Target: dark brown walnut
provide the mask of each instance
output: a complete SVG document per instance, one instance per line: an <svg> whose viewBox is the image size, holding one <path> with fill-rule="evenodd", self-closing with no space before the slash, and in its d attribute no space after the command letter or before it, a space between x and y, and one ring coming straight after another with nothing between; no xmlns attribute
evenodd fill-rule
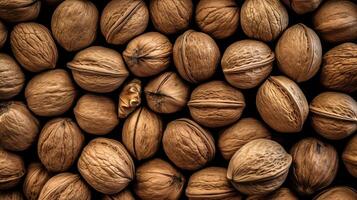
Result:
<svg viewBox="0 0 357 200"><path fill-rule="evenodd" d="M55 39L65 50L70 52L79 50L84 48L88 46L96 39L98 23L99 14L97 9L95 5L90 1L84 0L68 0L61 3L55 10L52 16L51 24L51 28L53 35Z"/></svg>
<svg viewBox="0 0 357 200"><path fill-rule="evenodd" d="M0 102L0 146L6 149L13 151L22 151L27 149L34 143L39 132L40 126L39 122L33 114L32 114L24 103L18 101Z"/></svg>
<svg viewBox="0 0 357 200"><path fill-rule="evenodd" d="M259 85L269 75L272 70L273 62L275 58L274 52L271 50L269 46L262 42L255 40L250 40L246 40L238 41L229 46L225 51L223 56L221 62L222 69L226 80L232 85L238 88L243 89L248 89L253 88Z"/></svg>
<svg viewBox="0 0 357 200"><path fill-rule="evenodd" d="M357 135L354 135L347 144L344 150L342 155L342 159L344 163L346 168L350 174L356 178L357 178Z"/></svg>
<svg viewBox="0 0 357 200"><path fill-rule="evenodd" d="M20 67L13 58L6 54L0 53L0 100L3 100L10 99L15 96L19 94L24 86L25 78L24 74L21 69Z"/></svg>
<svg viewBox="0 0 357 200"><path fill-rule="evenodd" d="M114 102L108 97L90 94L84 94L78 101L74 109L74 113L76 120L78 124L82 129L88 133L96 135L102 135L107 134L113 130L117 126L119 122L117 115L117 110Z"/></svg>
<svg viewBox="0 0 357 200"><path fill-rule="evenodd" d="M143 33L148 25L149 19L149 12L147 7L144 1L140 0L121 0L119 1L110 1L105 7L102 13L100 23L101 31L105 38L107 43L111 44L122 45L126 43L135 37Z"/></svg>
<svg viewBox="0 0 357 200"><path fill-rule="evenodd" d="M196 170L204 166L214 158L215 154L215 143L213 138L209 132L193 121L185 118L181 118L173 121L168 124L164 132L163 137L163 148L166 154L171 161L177 166L182 169L189 170Z"/></svg>
<svg viewBox="0 0 357 200"><path fill-rule="evenodd" d="M24 163L21 157L15 154L5 150L0 147L0 190L6 190L14 187L19 184L19 183L24 175L25 175L26 171L24 164Z"/></svg>
<svg viewBox="0 0 357 200"><path fill-rule="evenodd" d="M268 129L264 125L263 123L253 118L243 118L236 123L224 130L219 136L218 143L218 147L221 153L226 160L230 160L234 153L238 150L244 145L249 142L256 139L263 138L270 139L271 135Z"/></svg>
<svg viewBox="0 0 357 200"><path fill-rule="evenodd" d="M297 196L288 188L283 187L267 195L256 195L250 196L245 200L299 200Z"/></svg>
<svg viewBox="0 0 357 200"><path fill-rule="evenodd" d="M263 1L259 0L247 0L242 4L240 19L242 28L244 32L248 37L268 42L268 41L272 41L279 37L282 32L288 27L289 19L288 13L283 4L278 0L267 0Z"/></svg>
<svg viewBox="0 0 357 200"><path fill-rule="evenodd" d="M223 39L231 36L237 31L239 24L239 8L237 4L234 0L224 0L218 1L204 0L200 0L198 4L197 3L195 18L196 22L201 30L206 33L218 39Z"/></svg>
<svg viewBox="0 0 357 200"><path fill-rule="evenodd" d="M186 189L186 196L191 200L204 200L202 199L211 200L226 200L233 199L237 200L242 199L241 195L237 191L231 184L227 178L227 169L220 167L209 167L198 171L192 174L188 182Z"/></svg>
<svg viewBox="0 0 357 200"><path fill-rule="evenodd" d="M296 82L301 82L306 81L310 79L315 76L319 69L322 61L322 49L320 40L316 33L311 29L303 24L300 23L295 25L288 28L282 35L278 41L275 49L275 53L279 69L286 75Z"/></svg>
<svg viewBox="0 0 357 200"><path fill-rule="evenodd" d="M331 184L335 177L337 172L338 166L338 156L336 151L334 147L326 143L320 141L314 138L306 138L301 140L294 145L290 151L293 161L291 172L291 179L295 190L302 194L306 195L310 195L326 187Z"/></svg>
<svg viewBox="0 0 357 200"><path fill-rule="evenodd" d="M40 116L45 116L47 117L60 115L64 113L70 109L76 97L77 93L73 82L68 72L62 69L57 69L40 73L31 79L28 83L25 90L25 96L27 104L31 111Z"/></svg>
<svg viewBox="0 0 357 200"><path fill-rule="evenodd" d="M32 22L27 23L21 23L16 25L12 31L10 39L12 52L19 63L26 69L33 72L37 72L49 69L52 69L56 67L58 57L58 53L56 45L53 39L49 30L44 26L40 24Z"/></svg>
<svg viewBox="0 0 357 200"><path fill-rule="evenodd" d="M121 191L134 179L135 169L133 161L130 155L122 144L116 140L104 138L97 138L90 141L87 146L83 150L78 162L77 166L79 171L82 176L87 182L90 185L96 190L102 193L107 194L113 194L117 193Z"/></svg>
<svg viewBox="0 0 357 200"><path fill-rule="evenodd" d="M106 93L111 92L117 89L125 80L129 75L129 73L125 66L124 62L121 55L117 51L107 48L99 46L92 46L81 51L76 54L73 60L67 63L67 65L72 71L74 79L79 86L84 89L88 91L99 93Z"/></svg>
<svg viewBox="0 0 357 200"><path fill-rule="evenodd" d="M183 192L184 188L185 181L185 177L176 169L167 162L163 160L159 159L154 159L144 163L140 166L138 168L136 172L136 181L134 184L134 191L139 198L143 200L163 200L161 199L170 200L178 200Z"/></svg>
<svg viewBox="0 0 357 200"><path fill-rule="evenodd" d="M182 78L192 83L196 83L201 82L208 79L212 77L216 71L217 65L219 64L220 56L220 51L217 45L213 39L208 35L201 32L197 32L193 30L188 30L176 39L173 50L173 58L175 66Z"/></svg>
<svg viewBox="0 0 357 200"><path fill-rule="evenodd" d="M81 178L78 174L68 173L61 173L54 176L47 181L40 193L38 200L61 199L67 199L86 200L90 200L91 198L91 193L90 189Z"/></svg>
<svg viewBox="0 0 357 200"><path fill-rule="evenodd" d="M134 79L125 85L120 93L119 97L118 112L118 117L121 118L125 118L137 108L141 103L141 98L142 88L141 81L138 79Z"/></svg>
<svg viewBox="0 0 357 200"><path fill-rule="evenodd" d="M296 13L300 15L302 15L313 11L316 10L323 0L287 0L283 0L284 3Z"/></svg>
<svg viewBox="0 0 357 200"><path fill-rule="evenodd" d="M357 91L357 43L345 43L335 47L331 49L326 53L324 54L323 59L323 63L320 78L321 76L321 84L329 89L350 93Z"/></svg>
<svg viewBox="0 0 357 200"><path fill-rule="evenodd" d="M235 153L229 163L227 173L227 177L238 191L248 195L256 195L267 194L277 189L282 185L286 178L292 161L291 157L278 142L267 139L256 139L246 144Z"/></svg>
<svg viewBox="0 0 357 200"><path fill-rule="evenodd" d="M7 39L8 31L6 27L3 23L4 22L0 21L0 49L3 47Z"/></svg>
<svg viewBox="0 0 357 200"><path fill-rule="evenodd" d="M51 177L52 176L41 163L31 163L28 168L26 176L24 180L23 186L23 190L25 197L29 200L37 200L41 191L43 187L46 183Z"/></svg>
<svg viewBox="0 0 357 200"><path fill-rule="evenodd" d="M335 187L327 189L322 192L315 197L314 200L353 200L357 199L357 195L356 191L352 188L345 186L337 186L339 187Z"/></svg>
<svg viewBox="0 0 357 200"><path fill-rule="evenodd" d="M185 107L189 97L190 89L188 85L174 72L166 72L151 80L147 85L144 90L148 106L154 111L158 113L173 113L181 110Z"/></svg>
<svg viewBox="0 0 357 200"><path fill-rule="evenodd" d="M41 1L39 0L0 0L0 19L2 19L5 21L16 23L26 21L30 21L34 20L38 17L40 10L41 5Z"/></svg>
<svg viewBox="0 0 357 200"><path fill-rule="evenodd" d="M279 132L288 133L300 132L308 115L309 110L309 106L305 96L297 84L288 78L284 76L272 76L267 79L259 89L257 93L256 100L256 105L260 115L263 119L270 127Z"/></svg>
<svg viewBox="0 0 357 200"><path fill-rule="evenodd" d="M49 171L54 172L63 172L68 170L74 163L77 159L84 143L84 136L79 128L76 123L69 118L57 118L47 122L42 129L38 140L37 151L39 158L43 164Z"/></svg>
<svg viewBox="0 0 357 200"><path fill-rule="evenodd" d="M173 34L185 30L189 27L192 18L193 12L193 5L192 0L183 0L179 1L175 0L151 0L150 3L150 14L151 20L155 28L159 31L165 34Z"/></svg>
<svg viewBox="0 0 357 200"><path fill-rule="evenodd" d="M19 191L11 190L7 190L9 191L1 191L0 196L0 200L25 200L25 199L22 193Z"/></svg>
<svg viewBox="0 0 357 200"><path fill-rule="evenodd" d="M311 120L311 124L315 131L324 137L333 140L337 140L345 138L357 131L357 104L355 100L349 95L337 92L323 92L314 98L310 104Z"/></svg>
<svg viewBox="0 0 357 200"><path fill-rule="evenodd" d="M191 116L195 121L204 126L209 127L220 127L228 125L238 120L240 117L245 107L245 100L243 94L238 90L234 88L226 83L222 81L210 81L210 82L202 84L195 88L193 92L191 93L191 97L187 104L189 108Z"/></svg>
<svg viewBox="0 0 357 200"><path fill-rule="evenodd" d="M124 190L119 193L112 195L104 195L102 199L103 200L135 200L134 196L133 195L129 189L126 189Z"/></svg>
<svg viewBox="0 0 357 200"><path fill-rule="evenodd" d="M163 133L163 124L161 118L156 114L145 107L141 107L131 114L125 121L122 131L122 141L125 146L132 156L138 160L146 159L153 156L158 150L160 146Z"/></svg>
<svg viewBox="0 0 357 200"><path fill-rule="evenodd" d="M169 65L171 60L172 52L172 45L169 39L164 35L157 32L149 32L141 35L135 38L129 42L126 48L123 53L124 59L129 69L135 76L142 77L146 77L158 74L166 69Z"/></svg>

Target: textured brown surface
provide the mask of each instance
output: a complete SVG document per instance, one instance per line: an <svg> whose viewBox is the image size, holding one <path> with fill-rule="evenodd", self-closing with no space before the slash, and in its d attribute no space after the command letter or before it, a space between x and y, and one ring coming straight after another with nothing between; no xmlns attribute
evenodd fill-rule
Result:
<svg viewBox="0 0 357 200"><path fill-rule="evenodd" d="M135 199L131 191L127 189L125 190L124 190L119 193L112 195L104 195L102 199L103 200L135 200Z"/></svg>
<svg viewBox="0 0 357 200"><path fill-rule="evenodd" d="M7 27L6 27L2 21L0 21L0 47L1 49L4 45L7 39L8 33Z"/></svg>
<svg viewBox="0 0 357 200"><path fill-rule="evenodd" d="M3 19L4 21L13 22L17 22L30 21L35 20L38 16L40 11L41 5L41 1L37 0L1 0L0 3L0 19Z"/></svg>
<svg viewBox="0 0 357 200"><path fill-rule="evenodd" d="M293 11L300 15L302 15L313 11L316 10L323 0L282 0L286 5L286 6L290 7Z"/></svg>
<svg viewBox="0 0 357 200"><path fill-rule="evenodd" d="M41 163L31 163L28 167L26 176L24 179L23 187L23 191L25 196L28 200L37 200L41 191L43 187L46 183L51 177L52 176Z"/></svg>
<svg viewBox="0 0 357 200"><path fill-rule="evenodd" d="M0 148L0 190L10 189L18 185L24 175L25 175L26 171L24 163L21 157L15 154Z"/></svg>
<svg viewBox="0 0 357 200"><path fill-rule="evenodd" d="M0 195L0 199L3 200L25 200L24 196L23 195L20 191L13 190L13 191L11 190L9 191L1 191Z"/></svg>
<svg viewBox="0 0 357 200"><path fill-rule="evenodd" d="M141 81L138 79L133 79L124 86L121 91L119 95L118 112L118 117L121 118L126 118L131 113L141 104L141 100L142 86Z"/></svg>
<svg viewBox="0 0 357 200"><path fill-rule="evenodd" d="M357 135L354 135L347 144L344 150L342 155L342 159L346 167L350 174L356 178L357 176Z"/></svg>
<svg viewBox="0 0 357 200"><path fill-rule="evenodd" d="M245 200L299 200L299 199L290 189L285 187L281 187L281 188L267 195L256 195L250 196Z"/></svg>
<svg viewBox="0 0 357 200"><path fill-rule="evenodd" d="M322 192L313 199L315 200L353 200L357 199L357 195L356 191L352 188L343 186L338 186L340 187L335 187L327 189Z"/></svg>

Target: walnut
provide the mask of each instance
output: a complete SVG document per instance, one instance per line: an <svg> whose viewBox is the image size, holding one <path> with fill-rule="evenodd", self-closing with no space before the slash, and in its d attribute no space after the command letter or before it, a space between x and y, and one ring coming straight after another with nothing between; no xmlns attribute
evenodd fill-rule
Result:
<svg viewBox="0 0 357 200"><path fill-rule="evenodd" d="M317 9L323 0L307 0L309 1L303 0L283 0L283 2L295 12L300 15L302 15L313 11Z"/></svg>
<svg viewBox="0 0 357 200"><path fill-rule="evenodd" d="M119 118L125 118L137 108L141 103L141 94L142 90L141 81L138 79L134 79L124 86L119 96L118 115Z"/></svg>
<svg viewBox="0 0 357 200"><path fill-rule="evenodd" d="M38 17L40 10L41 5L41 1L39 0L0 0L0 19L2 19L5 21L16 23L17 22L30 21L34 20Z"/></svg>
<svg viewBox="0 0 357 200"><path fill-rule="evenodd" d="M124 190L119 193L112 195L104 195L102 199L103 200L135 200L134 196L133 195L130 191L131 190L126 189Z"/></svg>
<svg viewBox="0 0 357 200"><path fill-rule="evenodd" d="M24 164L24 163L21 157L15 154L5 150L0 147L0 190L4 190L12 188L19 184L19 183L24 175L25 175L26 171Z"/></svg>
<svg viewBox="0 0 357 200"><path fill-rule="evenodd" d="M12 190L8 190L10 191L1 191L0 195L0 199L3 200L25 200L25 199L23 195L20 191Z"/></svg>
<svg viewBox="0 0 357 200"><path fill-rule="evenodd" d="M41 163L31 163L28 168L26 176L24 180L23 189L25 195L28 200L37 200L42 189L45 184L51 177L51 175Z"/></svg>
<svg viewBox="0 0 357 200"><path fill-rule="evenodd" d="M299 200L297 196L288 188L283 187L267 195L256 195L250 196L245 200Z"/></svg>
<svg viewBox="0 0 357 200"><path fill-rule="evenodd" d="M357 192L352 188L344 186L337 186L339 187L335 187L327 189L322 192L315 197L314 200L353 200L357 199Z"/></svg>
<svg viewBox="0 0 357 200"><path fill-rule="evenodd" d="M0 50L3 47L6 42L8 33L8 31L6 27L0 19Z"/></svg>
<svg viewBox="0 0 357 200"><path fill-rule="evenodd" d="M344 150L342 155L342 159L344 163L346 168L350 174L354 177L357 177L357 135L354 135L347 144Z"/></svg>

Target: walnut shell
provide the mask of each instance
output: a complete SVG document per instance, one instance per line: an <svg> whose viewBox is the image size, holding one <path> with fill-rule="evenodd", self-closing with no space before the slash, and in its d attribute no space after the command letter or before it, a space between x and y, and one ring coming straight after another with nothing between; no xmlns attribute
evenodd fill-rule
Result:
<svg viewBox="0 0 357 200"><path fill-rule="evenodd" d="M112 195L104 195L102 199L103 200L135 200L134 196L133 195L129 189L126 189L124 190L119 193Z"/></svg>
<svg viewBox="0 0 357 200"><path fill-rule="evenodd" d="M112 194L117 193L121 191L134 179L135 169L133 161L129 154L125 148L121 143L117 141L112 139L102 138L97 138L90 141L87 146L83 150L81 155L79 158L77 167L82 176L87 182L91 186L98 191L105 194Z"/></svg>
<svg viewBox="0 0 357 200"><path fill-rule="evenodd" d="M193 5L192 0L179 0L181 1L173 0L152 0L149 7L151 15L150 15L152 23L157 30L165 34L173 34L185 30L189 27L192 18L193 12Z"/></svg>
<svg viewBox="0 0 357 200"><path fill-rule="evenodd" d="M245 100L243 94L238 90L232 87L226 83L222 81L210 81L210 82L202 84L195 88L187 105L188 105L192 118L201 125L209 127L220 127L228 125L238 120L240 117L245 107Z"/></svg>
<svg viewBox="0 0 357 200"><path fill-rule="evenodd" d="M271 135L268 129L264 125L263 123L253 118L243 118L236 123L224 130L220 135L218 141L218 147L221 153L226 160L230 160L234 153L247 143L251 141L256 139L263 138L270 139Z"/></svg>
<svg viewBox="0 0 357 200"><path fill-rule="evenodd" d="M6 42L8 33L8 31L6 27L3 23L3 22L0 21L0 49L3 47Z"/></svg>
<svg viewBox="0 0 357 200"><path fill-rule="evenodd" d="M56 69L40 73L32 78L28 83L25 90L25 96L29 109L37 115L47 117L60 115L64 113L70 109L76 97L77 93L73 82L70 77L69 73L62 69Z"/></svg>
<svg viewBox="0 0 357 200"><path fill-rule="evenodd" d="M25 200L25 199L22 193L18 191L12 190L8 190L10 191L1 191L0 195L0 199L3 200Z"/></svg>
<svg viewBox="0 0 357 200"><path fill-rule="evenodd" d="M125 118L137 108L141 103L141 94L142 90L141 81L138 79L134 79L124 86L119 96L118 113L118 117L121 118Z"/></svg>
<svg viewBox="0 0 357 200"><path fill-rule="evenodd" d="M143 200L163 200L161 199L170 200L179 200L184 189L185 177L176 169L167 162L163 160L159 159L153 159L139 166L136 172L136 181L134 185L134 191L138 197Z"/></svg>
<svg viewBox="0 0 357 200"><path fill-rule="evenodd" d="M146 159L153 156L158 150L160 146L163 132L163 124L161 118L156 114L145 107L141 107L131 114L125 121L122 131L122 141L125 146L130 153L134 157L138 160Z"/></svg>
<svg viewBox="0 0 357 200"><path fill-rule="evenodd" d="M168 124L164 132L163 137L163 148L166 154L171 161L177 166L182 169L189 170L196 170L201 168L214 158L215 154L215 143L213 138L209 132L193 121L185 118L181 118L173 121Z"/></svg>
<svg viewBox="0 0 357 200"><path fill-rule="evenodd" d="M99 46L92 46L81 51L76 54L74 58L71 62L67 63L67 65L72 71L74 79L79 86L84 89L88 91L100 93L106 93L111 92L117 89L125 80L129 75L121 55L117 51L107 48Z"/></svg>
<svg viewBox="0 0 357 200"><path fill-rule="evenodd" d="M223 56L221 62L222 67L225 78L229 83L235 87L242 89L248 89L253 88L260 84L269 75L272 70L273 64L275 57L274 53L269 46L262 42L254 40L246 40L238 41L229 46L225 51Z"/></svg>
<svg viewBox="0 0 357 200"><path fill-rule="evenodd" d="M257 93L256 100L256 105L260 115L267 124L272 128L277 131L286 133L299 132L302 130L305 121L308 115L309 110L308 103L304 94L296 83L286 77L282 76L272 76L267 79L259 89Z"/></svg>
<svg viewBox="0 0 357 200"><path fill-rule="evenodd" d="M0 147L0 190L4 190L12 188L19 184L19 183L24 175L25 175L26 171L24 164L24 163L21 157L15 154L5 150Z"/></svg>
<svg viewBox="0 0 357 200"><path fill-rule="evenodd" d="M356 178L357 178L357 135L354 135L350 140L346 146L346 147L343 152L342 157L343 163L344 161L345 166L350 174Z"/></svg>
<svg viewBox="0 0 357 200"><path fill-rule="evenodd" d="M90 200L91 198L91 193L90 189L80 177L78 174L66 173L61 173L49 179L43 187L39 196L38 200L61 199L65 199L86 200Z"/></svg>
<svg viewBox="0 0 357 200"><path fill-rule="evenodd" d="M345 138L354 133L357 129L357 104L355 100L350 96L346 94L335 92L323 92L314 98L310 104L311 120L311 124L315 131L324 137L333 140L337 140Z"/></svg>
<svg viewBox="0 0 357 200"><path fill-rule="evenodd" d="M104 135L110 132L118 125L119 121L117 116L117 112L115 104L110 98L103 96L96 95L90 94L84 94L78 101L74 109L74 113L76 120L78 124L82 129L88 133L96 135Z"/></svg>
<svg viewBox="0 0 357 200"><path fill-rule="evenodd" d="M17 22L30 21L34 20L38 17L40 10L41 5L41 1L37 0L0 0L0 18L4 20L5 21L16 23Z"/></svg>
<svg viewBox="0 0 357 200"><path fill-rule="evenodd" d="M227 178L231 181L234 187L241 192L248 195L256 195L269 193L279 188L283 183L287 177L292 158L279 143L268 139L256 139L246 144L235 153L229 163L227 174Z"/></svg>
<svg viewBox="0 0 357 200"><path fill-rule="evenodd" d="M22 71L20 67L13 58L6 54L0 53L0 100L10 99L20 93L24 85L25 79L24 73Z"/></svg>
<svg viewBox="0 0 357 200"><path fill-rule="evenodd" d="M79 155L81 150L84 143L84 136L79 128L76 123L69 118L57 118L52 120L51 120L44 125L40 134L37 147L37 150L39 158L43 164L49 171L54 172L63 172L68 170L73 164L76 160Z"/></svg>
<svg viewBox="0 0 357 200"><path fill-rule="evenodd" d="M188 30L176 39L173 50L173 58L175 66L182 78L192 83L196 83L201 82L208 79L212 77L216 71L217 65L219 64L220 56L220 52L219 48L214 40L210 36L206 34L201 32L197 32L193 30Z"/></svg>
<svg viewBox="0 0 357 200"><path fill-rule="evenodd" d="M181 110L185 107L189 97L190 89L188 85L174 72L166 72L151 80L147 85L144 90L148 106L154 111L158 113L173 113Z"/></svg>
<svg viewBox="0 0 357 200"><path fill-rule="evenodd" d="M301 82L306 81L312 78L318 71L320 67L322 60L322 49L320 40L316 33L311 29L303 24L300 23L290 27L286 30L284 32L278 41L275 49L275 53L279 69L286 75L292 79L297 82Z"/></svg>
<svg viewBox="0 0 357 200"><path fill-rule="evenodd" d="M331 49L326 53L324 54L323 59L323 63L321 73L321 84L329 89L337 90L350 93L357 91L357 43L345 43L335 47Z"/></svg>
<svg viewBox="0 0 357 200"><path fill-rule="evenodd" d="M288 188L283 187L267 195L256 195L250 196L245 200L299 200L297 196Z"/></svg>
<svg viewBox="0 0 357 200"><path fill-rule="evenodd" d="M51 177L51 175L41 163L31 163L28 168L26 176L24 180L23 189L24 194L28 200L37 200L41 191L43 187L46 183Z"/></svg>
<svg viewBox="0 0 357 200"><path fill-rule="evenodd" d="M265 41L266 42L275 40L284 30L288 27L289 19L288 13L283 4L278 0L267 0L263 1L259 0L245 0L241 8L241 15L240 13L241 21L241 25L244 32L248 37L256 39Z"/></svg>
<svg viewBox="0 0 357 200"><path fill-rule="evenodd" d="M333 146L313 138L306 138L301 140L294 145L290 151L293 161L291 172L291 176L292 182L295 188L299 193L304 194L310 195L314 193L319 190L324 188L331 184L335 177L337 172L338 166L338 156L336 151Z"/></svg>
<svg viewBox="0 0 357 200"><path fill-rule="evenodd" d="M33 114L29 111L27 107L24 103L17 101L11 101L9 102L4 102L0 103L0 145L6 149L13 151L22 151L27 149L34 143L39 132L40 126L39 122Z"/></svg>
<svg viewBox="0 0 357 200"><path fill-rule="evenodd" d="M148 25L149 17L149 12L147 7L144 1L140 0L121 0L119 1L110 1L105 7L102 13L100 23L101 31L105 38L107 43L111 44L122 45L126 43L133 38L143 33Z"/></svg>
<svg viewBox="0 0 357 200"><path fill-rule="evenodd" d="M344 186L337 186L339 187L335 187L327 189L322 192L313 199L315 200L353 200L357 199L357 195L356 191L352 188Z"/></svg>
<svg viewBox="0 0 357 200"><path fill-rule="evenodd" d="M98 23L99 14L97 9L95 5L90 1L84 0L69 0L61 3L55 10L52 16L51 25L51 29L54 37L57 42L67 51L76 51L84 48L88 46L96 39Z"/></svg>
<svg viewBox="0 0 357 200"><path fill-rule="evenodd" d="M287 0L283 0L284 3L289 7L296 13L300 15L302 15L313 11L317 9L323 0Z"/></svg>

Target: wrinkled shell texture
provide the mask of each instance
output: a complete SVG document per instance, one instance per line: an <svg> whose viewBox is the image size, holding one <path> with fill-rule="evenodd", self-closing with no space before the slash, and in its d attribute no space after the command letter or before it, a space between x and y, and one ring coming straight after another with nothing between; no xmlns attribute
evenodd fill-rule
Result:
<svg viewBox="0 0 357 200"><path fill-rule="evenodd" d="M127 189L125 190L124 190L119 193L112 195L104 195L102 199L103 200L135 200L135 199L131 191Z"/></svg>
<svg viewBox="0 0 357 200"><path fill-rule="evenodd" d="M54 70L43 72L33 77L28 83L25 90L25 96L27 104L31 111L40 116L55 116L60 115L64 113L69 110L73 103L75 99L77 93L73 82L69 74L65 70L61 69Z"/></svg>
<svg viewBox="0 0 357 200"><path fill-rule="evenodd" d="M25 175L26 171L24 164L24 163L21 157L13 153L12 153L0 148L0 190L4 190L12 188L17 185L18 185L24 175Z"/></svg>
<svg viewBox="0 0 357 200"><path fill-rule="evenodd" d="M243 89L248 89L253 88L260 84L269 75L272 70L273 64L274 59L275 61L275 55L268 45L262 42L254 40L250 40L242 40L234 43L227 48L224 53L221 62L222 69L225 77L228 82L232 85L238 88Z"/></svg>
<svg viewBox="0 0 357 200"><path fill-rule="evenodd" d="M37 0L1 0L0 3L0 19L3 19L4 21L13 22L18 22L29 21L33 20L37 18L39 14L41 5L41 1Z"/></svg>
<svg viewBox="0 0 357 200"><path fill-rule="evenodd" d="M267 79L259 89L257 93L256 99L256 103L257 109L263 119L270 127L279 132L289 133L301 131L304 123L308 115L309 110L308 103L304 94L301 90L297 84L288 78L283 76L272 76Z"/></svg>
<svg viewBox="0 0 357 200"><path fill-rule="evenodd" d="M219 63L220 59L220 53L219 48L214 40L210 36L206 34L201 32L197 32L193 30L188 30L176 39L173 50L173 58L175 66L182 78L189 82L194 83L201 82L210 78L213 76Z"/></svg>
<svg viewBox="0 0 357 200"><path fill-rule="evenodd" d="M181 79L179 75L173 72L165 72L152 80L148 83L144 90L148 106L154 111L160 113L173 113L182 110L186 105L189 98L190 92L189 86Z"/></svg>
<svg viewBox="0 0 357 200"><path fill-rule="evenodd" d="M294 183L295 190L302 194L311 194L330 185L336 175L338 167L338 156L336 151L334 147L328 144L313 138L307 138L303 139L294 145L290 151L293 161L291 172L292 176L291 177L293 185Z"/></svg>
<svg viewBox="0 0 357 200"><path fill-rule="evenodd" d="M16 25L11 33L10 39L12 51L18 62L26 69L33 72L37 72L49 69L52 69L56 67L58 56L57 48L49 30L44 26L40 24L31 22L29 23L21 23Z"/></svg>
<svg viewBox="0 0 357 200"><path fill-rule="evenodd" d="M115 140L104 138L97 138L90 141L88 145L84 148L78 162L77 166L79 171L82 176L87 182L90 185L96 190L102 193L107 194L114 194L119 192L125 188L134 178L135 169L133 161L129 154L123 145L119 142Z"/></svg>
<svg viewBox="0 0 357 200"><path fill-rule="evenodd" d="M232 182L233 186L241 192L248 195L265 194L269 193L277 189L282 185L286 178L293 158L288 154L280 144L274 141L267 139L256 139L246 144L235 153L229 163L227 174L227 178Z"/></svg>
<svg viewBox="0 0 357 200"><path fill-rule="evenodd" d="M259 0L246 0L243 4L241 10L241 25L244 32L247 36L260 40L266 41L266 42L275 40L287 27L289 22L289 17L286 9L282 3L278 0L267 0L263 1Z"/></svg>
<svg viewBox="0 0 357 200"><path fill-rule="evenodd" d="M313 77L318 71L320 67L322 59L322 49L320 40L317 34L311 29L303 24L300 23L289 28L283 33L278 42L275 50L276 56L277 61L279 69L286 75L292 79L297 82L301 82L306 81Z"/></svg>
<svg viewBox="0 0 357 200"><path fill-rule="evenodd" d="M152 76L158 74L166 69L169 65L171 60L172 52L172 45L169 39L164 35L157 32L149 32L141 35L135 38L129 42L126 48L123 53L124 59L130 71L136 76L141 77L145 77Z"/></svg>
<svg viewBox="0 0 357 200"><path fill-rule="evenodd" d="M52 32L55 39L62 47L68 51L76 51L84 48L88 46L95 40L97 33L97 27L99 15L98 11L96 7L92 2L85 0L70 0L63 2L57 7L52 16L51 27Z"/></svg>
<svg viewBox="0 0 357 200"><path fill-rule="evenodd" d="M8 33L6 26L3 24L4 23L0 21L0 47L1 49L4 45L7 39Z"/></svg>
<svg viewBox="0 0 357 200"><path fill-rule="evenodd" d="M316 10L323 0L283 0L284 3L298 14L302 15L313 11Z"/></svg>
<svg viewBox="0 0 357 200"><path fill-rule="evenodd" d="M25 199L22 193L18 191L13 191L9 190L11 191L2 191L0 194L0 199L3 200L25 200Z"/></svg>
<svg viewBox="0 0 357 200"><path fill-rule="evenodd" d="M51 175L41 163L33 163L29 165L25 179L24 178L23 190L25 197L29 200L37 200L41 191L43 187L46 183L51 177Z"/></svg>
<svg viewBox="0 0 357 200"><path fill-rule="evenodd" d="M352 188L341 186L337 187L335 187L328 189L327 189L320 194L316 197L315 196L314 200L353 200L357 199L357 195L356 191Z"/></svg>
<svg viewBox="0 0 357 200"><path fill-rule="evenodd" d="M28 109L26 105L21 102L17 101L12 101L10 102L0 103L0 146L1 146L12 151L22 151L27 149L34 143L37 136L39 132L39 122Z"/></svg>
<svg viewBox="0 0 357 200"><path fill-rule="evenodd" d="M144 32L148 24L149 20L149 12L147 7L144 1L140 0L122 0L118 1L110 1L103 10L102 15L100 21L100 25L101 31L105 38L107 42L111 44L122 45L128 42L128 41Z"/></svg>
<svg viewBox="0 0 357 200"><path fill-rule="evenodd" d="M168 124L164 132L163 139L163 147L166 154L173 163L178 167L182 169L189 170L197 170L205 165L214 158L215 154L215 143L213 138L209 132L201 127L196 123L189 119L182 118L173 121Z"/></svg>
<svg viewBox="0 0 357 200"><path fill-rule="evenodd" d="M334 92L324 92L315 97L310 104L311 120L311 124L315 131L326 138L334 140L342 139L356 132L357 128L357 104L355 100L350 96L346 94L342 93Z"/></svg>
<svg viewBox="0 0 357 200"><path fill-rule="evenodd" d="M352 176L357 177L357 135L353 136L355 137L352 137L346 146L342 155L342 159L347 169Z"/></svg>
<svg viewBox="0 0 357 200"><path fill-rule="evenodd" d="M178 200L183 192L184 188L185 180L184 176L176 169L167 162L163 160L159 159L155 159L148 161L139 166L136 172L136 181L134 185L134 192L143 200L163 200L161 199L170 200Z"/></svg>
<svg viewBox="0 0 357 200"><path fill-rule="evenodd" d="M256 195L250 196L245 200L299 200L297 196L288 188L283 187L267 195Z"/></svg>
<svg viewBox="0 0 357 200"><path fill-rule="evenodd" d="M156 29L165 34L173 34L184 30L188 28L190 24L192 18L193 10L193 5L192 0L179 0L181 1L173 0L152 0L149 7L151 15L150 16L153 24Z"/></svg>
<svg viewBox="0 0 357 200"><path fill-rule="evenodd" d="M116 51L108 48L97 46L93 46L83 50L76 54L75 58L70 62L66 65L72 70L73 77L77 84L82 88L88 91L100 93L106 93L111 92L118 88L125 80L128 77L129 73L125 66L124 62L121 55Z"/></svg>
<svg viewBox="0 0 357 200"><path fill-rule="evenodd" d="M121 118L125 118L137 108L141 103L141 98L142 88L141 81L138 79L134 79L125 85L120 93L119 98L118 113L118 117Z"/></svg>

